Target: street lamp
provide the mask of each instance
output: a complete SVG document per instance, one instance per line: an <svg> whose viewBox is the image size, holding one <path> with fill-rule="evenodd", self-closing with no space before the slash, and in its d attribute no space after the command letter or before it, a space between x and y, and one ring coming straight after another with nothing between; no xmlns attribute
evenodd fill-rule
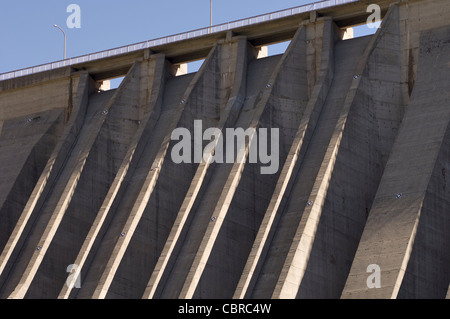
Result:
<svg viewBox="0 0 450 319"><path fill-rule="evenodd" d="M210 27L212 27L212 0L210 0Z"/></svg>
<svg viewBox="0 0 450 319"><path fill-rule="evenodd" d="M59 27L59 26L55 24L54 27L58 28L59 29L63 32L64 38L64 61L66 58L66 35L63 29Z"/></svg>

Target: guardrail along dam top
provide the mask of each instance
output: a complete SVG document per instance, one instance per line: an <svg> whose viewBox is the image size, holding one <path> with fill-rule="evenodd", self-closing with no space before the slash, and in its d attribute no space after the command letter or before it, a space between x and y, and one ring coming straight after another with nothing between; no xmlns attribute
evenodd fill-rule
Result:
<svg viewBox="0 0 450 319"><path fill-rule="evenodd" d="M360 1L358 0L325 0L274 12L234 21L229 22L213 26L155 39L111 49L58 61L22 69L0 74L0 81L56 69L65 67L81 63L93 61L122 54L150 48L170 43L199 37L210 34L231 30L239 27L256 24L295 15L340 5Z"/></svg>

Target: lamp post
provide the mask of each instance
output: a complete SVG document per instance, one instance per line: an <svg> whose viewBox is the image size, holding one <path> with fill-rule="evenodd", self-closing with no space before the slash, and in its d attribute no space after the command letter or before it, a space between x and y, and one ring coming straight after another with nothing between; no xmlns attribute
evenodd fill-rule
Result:
<svg viewBox="0 0 450 319"><path fill-rule="evenodd" d="M212 0L210 0L210 27L212 27Z"/></svg>
<svg viewBox="0 0 450 319"><path fill-rule="evenodd" d="M55 27L61 30L64 36L64 61L66 58L66 35L63 29L59 27L59 26L55 24L54 27Z"/></svg>

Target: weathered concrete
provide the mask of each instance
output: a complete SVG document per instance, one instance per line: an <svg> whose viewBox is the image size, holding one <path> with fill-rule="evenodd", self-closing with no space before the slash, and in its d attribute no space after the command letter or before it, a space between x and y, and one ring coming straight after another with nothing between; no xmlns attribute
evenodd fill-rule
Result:
<svg viewBox="0 0 450 319"><path fill-rule="evenodd" d="M167 76L165 65L165 60L163 55L157 55L152 57L149 61L142 61L138 66L140 69L138 81L141 94L138 95L136 100L139 104L139 109L141 114L139 118L142 118L141 122L131 141L130 146L125 155L114 179L90 229L74 263L78 265L82 268L85 264L90 254L95 252L94 244L101 232L102 227L109 216L112 206L117 197L135 155L138 150L138 144L143 135L149 135L152 125L155 118L159 116L161 105L161 99L160 86L164 83ZM69 285L64 285L59 295L59 298L68 298L72 290ZM150 90L151 94L148 94Z"/></svg>
<svg viewBox="0 0 450 319"><path fill-rule="evenodd" d="M293 175L297 173L299 165L299 154L304 155L309 143L311 135L316 125L318 117L322 110L323 104L333 77L333 49L335 38L332 20L321 21L321 22L309 25L305 25L302 31L306 31L306 29L316 28L320 30L319 34L314 33L314 39L321 39L322 49L317 51L322 52L318 61L320 61L320 69L317 84L315 84L313 92L306 106L290 149L274 190L272 197L260 227L253 247L234 295L235 298L239 298L250 297L257 279L261 270L261 266L267 255L268 248L273 236L273 229L277 227L281 216L277 213L285 195L289 193L292 186L290 182ZM306 37L301 40L307 43ZM319 35L323 32L323 38ZM299 33L299 37L303 33Z"/></svg>
<svg viewBox="0 0 450 319"><path fill-rule="evenodd" d="M59 140L54 149L49 149L51 153L49 157L45 159L47 162L39 178L32 187L34 187L26 203L24 202L16 213L18 218L12 233L8 231L9 239L7 243L2 247L0 275L0 280L3 286L13 262L22 246L25 238L30 230L30 225L32 225L37 216L36 207L42 205L42 200L46 195L48 191L48 187L55 179L66 160L67 152L69 152L78 134L85 115L87 100L87 95L89 92L89 81L87 73L80 76L77 76L78 80L73 83L76 89L68 89L72 96L72 100L67 101L69 104L64 103L65 107L66 113L71 115L70 121L66 123L66 127L63 133L59 135ZM29 125L41 122L41 117L31 116L26 120ZM11 207L2 214L2 218L7 218L16 211ZM31 182L30 176L24 176L23 179ZM3 130L2 137L8 137L7 132ZM47 148L53 144L46 142ZM33 130L34 137L37 130ZM44 106L53 105L45 103ZM34 161L35 165L40 162ZM22 194L26 193L24 188ZM17 157L14 158L17 164ZM26 131L19 126L21 130ZM71 110L67 106L71 106Z"/></svg>
<svg viewBox="0 0 450 319"><path fill-rule="evenodd" d="M240 37L232 41L228 41L220 44L217 48L219 55L213 62L219 69L229 83L223 86L224 83L218 83L223 87L229 87L232 90L222 91L220 105L220 117L216 127L222 128L229 123L233 123L239 113L245 90L245 73L248 57L253 55L245 37ZM182 242L186 232L182 230L188 225L187 222L191 217L191 211L196 200L199 195L207 173L209 172L210 162L201 161L196 170L195 175L183 201L165 245L153 272L148 285L144 294L144 298L154 298L160 294L167 280L167 273L170 272L179 250L180 242Z"/></svg>
<svg viewBox="0 0 450 319"><path fill-rule="evenodd" d="M449 84L450 51L449 4L447 0L363 1L215 34L132 53L0 82L0 298L443 298L450 295L449 212L450 133ZM261 163L174 163L170 154L177 141L170 140L173 129L183 127L194 133L194 120L202 120L203 129L252 128L279 128L279 170L273 175L260 174ZM345 31L367 19L366 5L379 2L385 19L375 35L352 39ZM262 54L264 46L281 40L292 40L285 54L273 56ZM368 265L379 265L381 288L368 287ZM127 75L118 89L105 91L102 81L116 75ZM199 72L186 74L183 64L197 58L206 58ZM73 287L77 277L67 284L68 265L78 264L81 287ZM243 150L247 159L250 149L248 143Z"/></svg>
<svg viewBox="0 0 450 319"><path fill-rule="evenodd" d="M449 27L423 33L419 58L418 77L413 90L411 98L395 143L388 161L373 204L343 295L347 297L376 297L389 298L406 297L433 298L444 297L448 286L450 261L445 251L450 239L445 230L448 226L449 220L446 214L449 202L448 192L445 186L445 173L448 166L448 131L450 116L448 105L449 96L448 91L444 89L448 84L448 59L450 47L448 41ZM378 264L381 269L381 289L366 289L367 267L372 264Z"/></svg>

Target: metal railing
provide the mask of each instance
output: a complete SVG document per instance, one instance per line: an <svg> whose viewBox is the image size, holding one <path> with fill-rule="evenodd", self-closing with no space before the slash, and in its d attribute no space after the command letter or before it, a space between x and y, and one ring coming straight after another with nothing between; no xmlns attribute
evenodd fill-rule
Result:
<svg viewBox="0 0 450 319"><path fill-rule="evenodd" d="M28 75L51 70L82 63L136 51L184 40L195 38L214 33L230 30L241 27L278 19L294 15L313 11L353 2L356 2L360 0L326 0L261 15L234 21L213 26L178 34L146 41L116 48L54 62L0 74L0 81L6 80Z"/></svg>

